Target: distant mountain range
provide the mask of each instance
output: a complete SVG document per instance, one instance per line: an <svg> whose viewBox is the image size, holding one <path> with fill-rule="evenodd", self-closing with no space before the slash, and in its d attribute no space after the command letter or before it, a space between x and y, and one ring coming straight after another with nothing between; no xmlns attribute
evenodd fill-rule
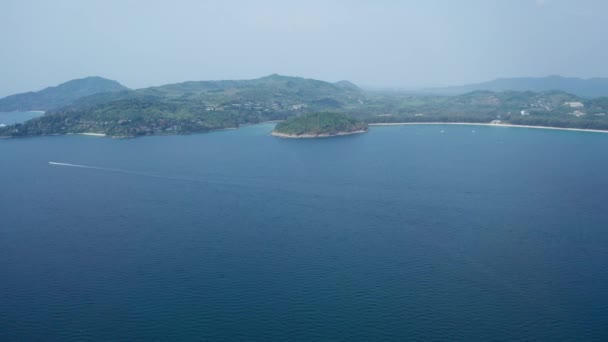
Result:
<svg viewBox="0 0 608 342"><path fill-rule="evenodd" d="M524 91L543 92L557 90L588 98L608 96L608 78L593 78L587 79L557 76L550 76L535 78L531 77L509 78L503 78L481 83L458 86L425 89L421 92L427 93L451 95L458 95L479 90L485 90L497 92L508 91Z"/></svg>
<svg viewBox="0 0 608 342"><path fill-rule="evenodd" d="M332 83L318 80L274 74L256 79L244 80L191 81L131 90L99 93L82 97L74 101L70 107L84 108L121 100L156 100L180 102L196 101L203 102L211 108L238 109L255 104L258 110L270 107L281 108L285 106L324 107L341 108L361 96L362 90L352 83L347 81Z"/></svg>
<svg viewBox="0 0 608 342"><path fill-rule="evenodd" d="M87 78L77 79L66 82L54 87L49 87L36 92L30 92L13 95L0 99L0 112L21 111L40 110L45 111L61 107L72 104L75 100L98 93L113 92L117 91L128 90L128 88L115 81L106 79L101 77L85 77Z"/></svg>
<svg viewBox="0 0 608 342"><path fill-rule="evenodd" d="M269 76L250 80L192 81L132 90L115 81L99 77L89 77L73 80L35 92L30 92L13 95L0 99L0 112L39 110L46 111L71 106L93 105L123 99L147 96L162 97L193 97L202 96L206 97L230 93L238 93L239 97L252 98L260 100L259 96L267 97L271 94L280 94L288 96L294 100L298 98L310 100L312 98L325 104L339 107L344 103L333 96L339 93L362 93L361 88L348 81L341 81L334 83L296 77L291 77L274 74ZM460 95L476 91L491 91L495 92L514 91L528 91L537 92L560 91L587 98L608 97L608 78L596 78L586 79L556 76L538 78L527 77L515 78L503 78L481 83L447 87L429 88L413 92L417 93L443 95Z"/></svg>
<svg viewBox="0 0 608 342"><path fill-rule="evenodd" d="M311 101L336 107L342 106L345 99L342 95L360 93L361 89L349 81L341 81L334 83L298 77L291 77L274 74L262 78L246 80L190 81L132 90L115 81L96 76L72 80L53 87L49 87L37 92L30 92L13 95L0 99L0 112L40 110L45 111L59 109L65 107L80 107L96 105L119 100L148 98L183 99L201 98L219 100L226 98L235 97L241 100L247 99L256 101L288 98L292 101Z"/></svg>
<svg viewBox="0 0 608 342"><path fill-rule="evenodd" d="M366 92L347 80L333 83L311 79L273 74L265 77L247 80L192 81L132 90L128 89L117 82L95 77L71 81L39 92L14 95L0 100L0 110L45 110L47 114L20 124L0 127L0 136L24 136L78 133L94 133L117 137L204 132L211 130L240 127L238 125L289 119L307 114L325 112L340 113L370 123L425 122L457 122L496 123L608 130L608 97L586 98L575 94L601 94L602 79L584 80L558 77L499 80L470 86L443 88L443 94L452 92L453 96L438 95L431 92L424 94L414 94L406 92ZM594 87L588 86L588 82L596 82Z"/></svg>

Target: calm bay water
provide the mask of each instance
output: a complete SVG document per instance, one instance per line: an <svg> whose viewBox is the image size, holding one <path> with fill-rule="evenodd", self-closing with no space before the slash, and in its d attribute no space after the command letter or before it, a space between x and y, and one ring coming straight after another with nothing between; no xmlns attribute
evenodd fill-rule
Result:
<svg viewBox="0 0 608 342"><path fill-rule="evenodd" d="M266 124L207 134L119 139L72 136L0 140L0 275L0 341L69 341L287 340L296 341L327 340L365 341L374 340L608 340L608 134L491 127L435 126L373 127L368 134L323 140L283 140L268 136L273 126ZM49 165L49 161L81 165L95 168Z"/></svg>

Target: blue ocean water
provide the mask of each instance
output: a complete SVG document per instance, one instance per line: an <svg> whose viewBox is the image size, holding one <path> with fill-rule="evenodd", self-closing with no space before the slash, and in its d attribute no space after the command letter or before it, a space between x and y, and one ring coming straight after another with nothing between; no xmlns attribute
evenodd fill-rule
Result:
<svg viewBox="0 0 608 342"><path fill-rule="evenodd" d="M0 341L177 341L184 340L301 341L324 340L362 341L381 340L519 341L540 340L608 341L608 134L514 128L428 125L373 127L368 134L319 140L283 140L269 136L271 123L206 134L118 139L71 136L0 140ZM85 166L49 165L49 161Z"/></svg>

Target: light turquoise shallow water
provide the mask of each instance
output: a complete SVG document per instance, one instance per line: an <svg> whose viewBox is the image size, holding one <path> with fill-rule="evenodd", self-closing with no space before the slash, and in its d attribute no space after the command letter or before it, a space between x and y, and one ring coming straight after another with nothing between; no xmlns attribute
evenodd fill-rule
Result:
<svg viewBox="0 0 608 342"><path fill-rule="evenodd" d="M346 340L350 341L389 340L608 340L608 157L608 135L601 134L498 127L434 126L373 127L368 134L320 140L284 140L268 136L273 126L266 124L207 134L119 139L73 136L0 140L0 275L0 340L48 341L85 340L115 341L238 340ZM50 165L49 161L87 166L92 168Z"/></svg>

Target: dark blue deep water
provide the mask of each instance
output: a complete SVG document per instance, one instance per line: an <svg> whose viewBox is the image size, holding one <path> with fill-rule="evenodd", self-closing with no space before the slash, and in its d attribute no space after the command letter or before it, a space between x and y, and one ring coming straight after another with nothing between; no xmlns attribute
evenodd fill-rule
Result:
<svg viewBox="0 0 608 342"><path fill-rule="evenodd" d="M530 340L608 341L608 134L513 128L459 126L419 126L375 127L365 135L317 140L283 140L269 136L270 124L207 134L119 139L73 136L0 140L0 341L163 341L200 340L230 341L401 340L525 341ZM50 161L96 167L90 168L50 165Z"/></svg>

